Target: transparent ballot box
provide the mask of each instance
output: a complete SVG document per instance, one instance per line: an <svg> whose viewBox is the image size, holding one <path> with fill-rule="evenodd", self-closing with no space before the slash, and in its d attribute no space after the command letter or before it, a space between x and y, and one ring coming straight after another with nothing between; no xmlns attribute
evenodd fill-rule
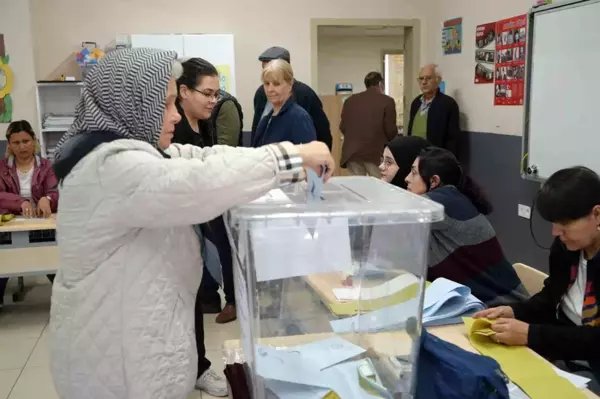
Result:
<svg viewBox="0 0 600 399"><path fill-rule="evenodd" d="M432 223L443 220L444 211L441 205L376 179L367 177L336 177L324 185L319 201L308 201L306 183L275 190L257 201L231 210L228 219L234 259L236 305L241 328L241 340L226 343L226 347L238 346L243 358L248 385L253 398L411 398L414 390L426 275L428 242Z"/></svg>

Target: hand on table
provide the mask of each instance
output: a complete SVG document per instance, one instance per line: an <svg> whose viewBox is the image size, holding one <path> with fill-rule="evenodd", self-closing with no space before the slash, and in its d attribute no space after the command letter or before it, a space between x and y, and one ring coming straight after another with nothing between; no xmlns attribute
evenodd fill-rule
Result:
<svg viewBox="0 0 600 399"><path fill-rule="evenodd" d="M34 210L32 205L30 201L24 201L21 206L22 214L23 217L28 218L32 218L34 215Z"/></svg>
<svg viewBox="0 0 600 399"><path fill-rule="evenodd" d="M40 217L46 218L50 217L52 213L51 208L50 200L46 197L42 197L39 201L38 203L37 210L37 215Z"/></svg>
<svg viewBox="0 0 600 399"><path fill-rule="evenodd" d="M326 168L324 179L325 183L332 176L336 166L328 147L323 143L315 141L308 144L297 145L296 148L303 161L303 167L313 169L320 177L322 174L322 167Z"/></svg>
<svg viewBox="0 0 600 399"><path fill-rule="evenodd" d="M491 329L497 333L490 337L493 341L510 346L526 346L528 343L529 324L512 318L499 318L491 325Z"/></svg>
<svg viewBox="0 0 600 399"><path fill-rule="evenodd" d="M473 317L474 319L481 318L486 318L491 320L501 318L510 319L514 319L514 313L513 309L509 306L501 306L497 307L486 309L476 313Z"/></svg>

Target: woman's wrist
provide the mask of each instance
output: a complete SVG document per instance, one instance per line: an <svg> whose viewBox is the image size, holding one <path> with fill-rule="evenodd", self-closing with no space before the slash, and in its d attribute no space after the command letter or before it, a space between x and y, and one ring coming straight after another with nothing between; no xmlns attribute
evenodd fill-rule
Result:
<svg viewBox="0 0 600 399"><path fill-rule="evenodd" d="M303 165L303 160L297 147L291 143L288 142L278 143L279 144L268 145L267 148L274 157L276 162L277 173L280 184L292 184L303 180L306 175Z"/></svg>

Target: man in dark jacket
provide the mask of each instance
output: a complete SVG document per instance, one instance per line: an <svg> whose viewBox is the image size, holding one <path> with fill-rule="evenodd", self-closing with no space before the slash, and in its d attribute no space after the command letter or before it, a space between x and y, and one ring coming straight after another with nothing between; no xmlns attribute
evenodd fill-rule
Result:
<svg viewBox="0 0 600 399"><path fill-rule="evenodd" d="M419 81L422 94L412 102L410 110L410 119L407 134L426 138L430 142L435 146L447 149L451 151L458 157L460 135L459 114L459 107L455 100L451 97L440 92L439 86L442 80L441 75L436 69L436 65L426 65L422 69L419 75Z"/></svg>
<svg viewBox="0 0 600 399"><path fill-rule="evenodd" d="M323 110L322 103L316 93L307 85L295 79L292 89L292 95L297 104L306 110L311 117L317 134L317 140L325 143L331 151L332 145L332 139L329 121ZM252 126L252 135L254 135L261 119L269 113L272 108L268 101L262 84L257 90L254 97L254 116ZM290 54L288 50L280 47L271 47L260 55L258 60L262 62L263 67L271 61L277 59L282 59L290 63Z"/></svg>
<svg viewBox="0 0 600 399"><path fill-rule="evenodd" d="M396 107L394 99L384 94L383 77L379 72L370 72L364 79L366 91L350 96L344 103L341 118L340 129L344 137L341 163L342 167L347 167L351 175L380 177L379 162L381 158L382 150L398 133Z"/></svg>

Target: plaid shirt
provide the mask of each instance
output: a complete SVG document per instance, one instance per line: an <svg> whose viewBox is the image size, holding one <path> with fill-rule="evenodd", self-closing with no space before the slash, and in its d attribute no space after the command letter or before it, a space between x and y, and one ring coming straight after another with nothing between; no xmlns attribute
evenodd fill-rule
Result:
<svg viewBox="0 0 600 399"><path fill-rule="evenodd" d="M268 149L277 160L279 184L282 185L292 184L300 181L304 179L304 171L302 158L301 158L294 145L290 143L280 143L267 146Z"/></svg>

